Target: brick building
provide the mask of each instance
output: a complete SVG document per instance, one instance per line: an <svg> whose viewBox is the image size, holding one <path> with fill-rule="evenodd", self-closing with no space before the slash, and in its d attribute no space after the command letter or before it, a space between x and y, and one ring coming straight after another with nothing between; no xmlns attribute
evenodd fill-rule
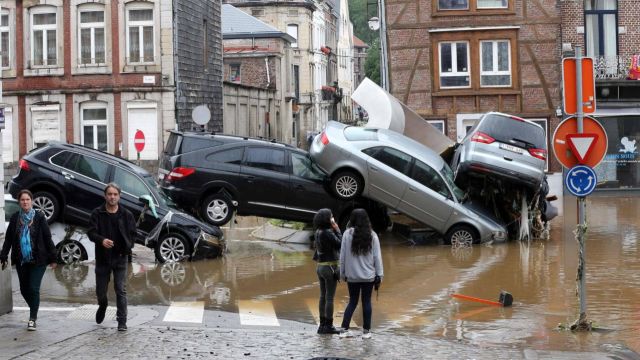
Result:
<svg viewBox="0 0 640 360"><path fill-rule="evenodd" d="M353 37L354 51L353 71L354 73L354 90L366 76L365 65L368 50L370 46L354 35Z"/></svg>
<svg viewBox="0 0 640 360"><path fill-rule="evenodd" d="M608 151L602 163L595 169L598 176L599 188L628 189L640 188L640 172L638 147L640 138L640 45L640 2L633 0L583 0L579 1L559 1L562 17L562 47L564 56L574 56L577 45L582 46L582 54L594 58L596 83L596 111L593 115L605 128L608 138ZM630 68L635 64L635 69Z"/></svg>
<svg viewBox="0 0 640 360"><path fill-rule="evenodd" d="M187 62L201 68L207 63L213 77L222 75L221 51L214 49L215 37L219 35L219 9L215 19L217 1L175 0L120 1L112 0L1 0L0 45L4 91L3 106L7 115L7 126L3 133L4 144L3 153L5 165L16 161L28 151L51 140L80 143L130 159L137 157L133 144L133 135L139 129L145 133L146 145L141 157L152 168L164 143L165 130L176 128L176 109L183 124L194 103L201 103L217 96L219 108L222 94L221 81L209 83L193 80L193 70L189 77ZM207 57L218 58L205 62L205 56L197 51L184 51L184 39L176 37L176 28L189 32L189 24L194 24L190 31L210 40L200 44L209 44ZM199 93L205 88L212 90L196 100L183 92L184 86L193 93ZM181 87L176 101L175 83L181 79ZM214 112L221 126L221 113ZM175 52L174 46L183 49L182 53ZM207 95L217 91L216 96Z"/></svg>
<svg viewBox="0 0 640 360"><path fill-rule="evenodd" d="M386 0L385 4L390 80L390 92L453 139L461 140L472 125L486 111L499 111L516 115L538 122L550 133L559 121L555 111L561 104L561 78L560 67L561 45L561 14L556 0L538 0L534 1L514 0L418 0L412 1ZM553 172L561 169L554 159L549 166Z"/></svg>

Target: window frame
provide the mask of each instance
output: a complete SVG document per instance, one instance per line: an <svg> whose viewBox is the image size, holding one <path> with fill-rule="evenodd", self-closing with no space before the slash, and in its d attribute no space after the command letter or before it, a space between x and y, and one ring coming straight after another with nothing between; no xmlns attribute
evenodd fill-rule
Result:
<svg viewBox="0 0 640 360"><path fill-rule="evenodd" d="M471 57L470 50L471 46L469 41L443 41L438 43L438 59L439 63L438 72L438 79L439 87L443 89L462 89L471 88L472 84L471 71ZM441 60L442 48L444 44L451 44L451 60L452 68L456 71L448 72L444 76L441 68L442 64ZM457 71L457 44L466 44L467 48L467 69L466 73ZM442 77L460 77L462 76L467 76L469 80L469 84L465 86L442 86Z"/></svg>
<svg viewBox="0 0 640 360"><path fill-rule="evenodd" d="M508 88L512 86L513 74L511 60L511 42L507 39L496 39L494 40L479 40L478 44L480 64L479 66L480 86L482 88ZM482 47L483 43L492 43L492 54L493 58L492 71L484 71L483 68L484 63L482 53ZM495 70L498 68L499 54L499 49L498 44L501 42L507 42L508 71ZM482 85L482 76L491 76L495 75L499 76L504 75L509 75L509 84L505 85Z"/></svg>
<svg viewBox="0 0 640 360"><path fill-rule="evenodd" d="M287 29L286 33L291 36L296 40L290 44L291 48L299 48L299 44L298 40L299 36L299 28L300 28L298 24L287 24ZM291 29L295 29L295 37L294 34L289 30L293 30Z"/></svg>
<svg viewBox="0 0 640 360"><path fill-rule="evenodd" d="M507 0L507 7L483 7L478 5L478 0L468 0L468 5L466 9L441 9L439 5L439 0L434 0L432 3L433 17L444 16L450 16L473 15L494 15L515 14L514 4L516 0Z"/></svg>
<svg viewBox="0 0 640 360"><path fill-rule="evenodd" d="M231 63L233 64L229 64L229 81L233 83L241 83L242 77L242 67L240 63ZM237 73L237 79L233 79L233 71L234 67L237 67L238 72Z"/></svg>
<svg viewBox="0 0 640 360"><path fill-rule="evenodd" d="M430 124L435 128L439 130L434 124L441 124L442 126L442 132L445 136L447 131L446 126L446 121L444 120L425 120Z"/></svg>
<svg viewBox="0 0 640 360"><path fill-rule="evenodd" d="M131 4L126 4L124 10L124 15L125 19L124 23L125 39L125 63L129 65L152 65L156 64L156 26L155 22L156 12L155 3L133 3ZM139 61L135 62L131 61L130 52L130 47L131 43L130 32L131 27L138 27L139 47ZM153 47L153 59L150 61L145 61L144 50L144 27L148 26L152 26L152 36L151 43ZM129 19L131 10L152 10L152 20L132 21Z"/></svg>
<svg viewBox="0 0 640 360"><path fill-rule="evenodd" d="M513 54L519 47L517 34L520 27L503 28L474 30L465 30L445 32L430 32L431 37L433 69L437 71L432 78L433 96L474 95L517 94L521 93L520 84L520 78L518 57ZM508 41L510 52L511 86L481 86L480 77L481 68L479 58L481 53L480 43L483 41ZM467 41L469 44L468 54L470 57L469 69L470 77L470 87L440 87L440 43L455 42L457 41Z"/></svg>
<svg viewBox="0 0 640 360"><path fill-rule="evenodd" d="M58 40L60 29L58 27L58 10L56 6L48 5L40 5L33 8L29 9L29 23L30 49L29 68L54 68L59 66L58 64L61 55L58 46ZM39 65L35 65L35 48L34 44L35 40L35 31L43 31L43 41L42 58L43 64ZM48 36L49 31L55 31L55 41L56 57L55 64L49 64L48 57ZM54 24L34 25L34 19L35 15L41 15L44 14L51 14L55 15L56 22Z"/></svg>
<svg viewBox="0 0 640 360"><path fill-rule="evenodd" d="M76 23L77 29L77 49L78 53L77 64L78 67L91 67L106 66L107 60L107 12L104 5L97 3L85 3L79 5L77 8L77 19ZM89 63L83 63L82 52L82 29L90 29L90 46L91 58ZM95 41L95 30L101 27L103 31L103 38L104 58L104 62L96 62ZM100 10L103 14L103 19L102 23L82 23L82 12L94 12Z"/></svg>
<svg viewBox="0 0 640 360"><path fill-rule="evenodd" d="M90 146L85 143L85 135L84 130L85 126L93 126L93 144L89 147L99 150L97 146L99 142L97 130L99 126L106 126L106 149L100 151L108 151L109 147L109 142L110 138L109 133L109 117L108 104L104 102L87 102L80 104L80 142L85 146ZM105 120L84 120L84 110L89 110L92 109L105 109Z"/></svg>
<svg viewBox="0 0 640 360"><path fill-rule="evenodd" d="M0 12L0 52L2 53L0 56L0 70L7 70L11 69L12 57L12 50L11 52L12 44L12 18L10 9L6 8L2 8ZM2 49L1 34L7 32L7 49ZM1 17L5 16L7 17L7 26L2 26L1 21ZM3 55L5 55L4 52L6 52L7 65L5 66L3 65L2 60Z"/></svg>
<svg viewBox="0 0 640 360"><path fill-rule="evenodd" d="M605 42L606 40L604 34L605 32L603 20L605 15L615 15L615 22L614 31L615 29L616 53L610 56L618 55L620 50L620 36L618 27L619 23L619 6L618 2L614 0L616 7L614 10L599 10L595 9L587 10L586 5L587 0L582 0L584 12L583 20L584 24L584 30L583 41L585 45L585 52L586 56L591 56L595 57L608 56L604 54L605 48ZM598 19L598 29L597 29L599 38L598 43L599 50L604 53L600 54L592 53L589 45L588 38L589 25L587 21L587 16L596 16Z"/></svg>

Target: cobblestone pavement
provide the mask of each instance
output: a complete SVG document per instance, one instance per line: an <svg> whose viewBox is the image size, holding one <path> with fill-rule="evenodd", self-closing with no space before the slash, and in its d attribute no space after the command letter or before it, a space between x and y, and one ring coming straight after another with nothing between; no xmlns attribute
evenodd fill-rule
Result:
<svg viewBox="0 0 640 360"><path fill-rule="evenodd" d="M124 333L117 332L112 315L99 326L93 321L94 311L89 306L61 308L51 304L43 304L38 323L38 332L26 332L26 311L20 308L9 314L0 316L0 359L144 359L195 359L210 358L233 359L305 359L335 357L354 359L589 359L638 359L637 355L625 349L612 347L598 352L583 353L509 348L471 346L462 342L454 342L427 338L414 335L401 335L377 333L369 341L360 337L341 339L336 336L315 334L315 325L283 321L279 327L248 327L235 324L232 320L237 314L210 311L206 311L204 323L190 326L182 324L161 325L161 315L166 311L166 307L129 307L129 330Z"/></svg>

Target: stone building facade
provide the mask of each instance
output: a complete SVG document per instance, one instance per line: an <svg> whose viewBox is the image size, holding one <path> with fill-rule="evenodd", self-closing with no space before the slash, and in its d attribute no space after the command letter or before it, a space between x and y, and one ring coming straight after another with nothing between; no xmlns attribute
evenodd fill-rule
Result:
<svg viewBox="0 0 640 360"><path fill-rule="evenodd" d="M490 111L499 111L516 115L535 121L545 127L549 137L559 120L555 113L561 104L560 40L561 30L561 14L556 0L433 0L386 0L385 4L391 93L451 138L460 141L481 114ZM561 167L550 157L549 171L558 171Z"/></svg>

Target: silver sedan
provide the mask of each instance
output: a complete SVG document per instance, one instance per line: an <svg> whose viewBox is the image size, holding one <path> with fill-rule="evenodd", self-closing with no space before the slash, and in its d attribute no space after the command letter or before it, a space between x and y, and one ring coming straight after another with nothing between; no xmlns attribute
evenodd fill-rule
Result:
<svg viewBox="0 0 640 360"><path fill-rule="evenodd" d="M310 153L315 162L331 176L331 191L337 196L346 200L361 195L380 202L423 223L444 235L447 243L458 243L500 241L505 241L507 234L506 228L490 216L474 209L474 205L464 202L464 192L454 184L452 171L446 162L437 154L423 145L405 136L391 130L354 127L330 120L324 131L315 138L311 146Z"/></svg>

